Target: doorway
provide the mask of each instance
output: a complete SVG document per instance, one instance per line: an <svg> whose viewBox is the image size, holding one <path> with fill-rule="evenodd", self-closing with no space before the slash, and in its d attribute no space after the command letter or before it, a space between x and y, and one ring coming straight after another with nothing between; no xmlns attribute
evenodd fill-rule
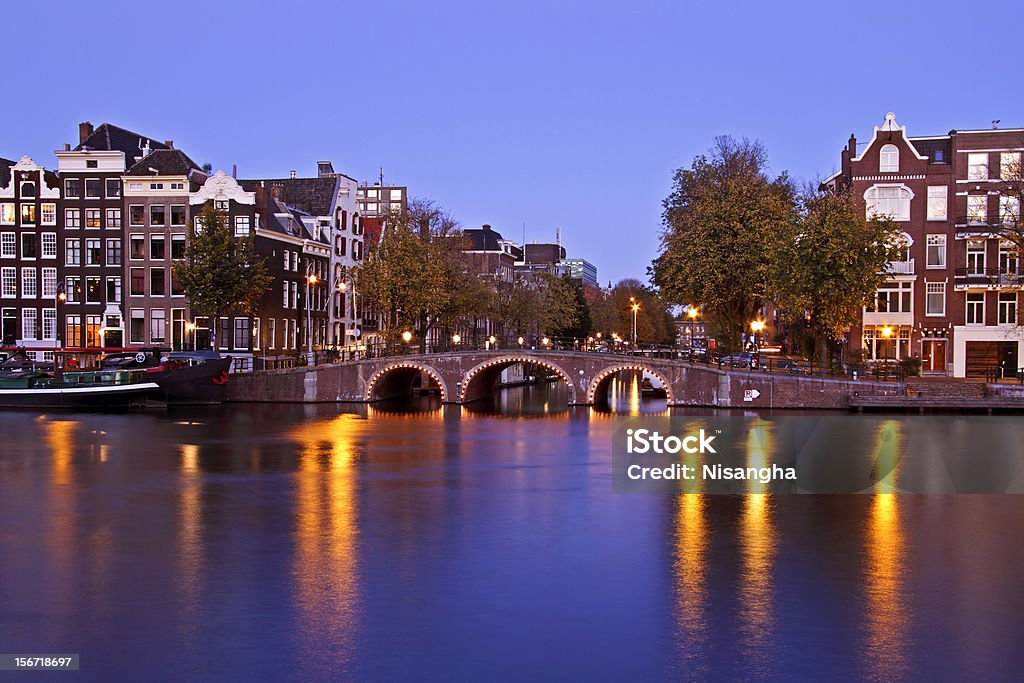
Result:
<svg viewBox="0 0 1024 683"><path fill-rule="evenodd" d="M946 374L946 340L924 340L922 346L922 372L930 374Z"/></svg>

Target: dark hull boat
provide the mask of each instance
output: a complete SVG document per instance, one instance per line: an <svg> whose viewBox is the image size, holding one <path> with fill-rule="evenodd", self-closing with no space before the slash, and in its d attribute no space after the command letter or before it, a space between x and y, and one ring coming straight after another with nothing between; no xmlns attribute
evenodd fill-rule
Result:
<svg viewBox="0 0 1024 683"><path fill-rule="evenodd" d="M149 398L172 405L205 404L218 404L224 400L232 358L208 351L188 352L172 352L161 358L159 354L133 353L112 354L103 359L103 367L120 369L144 375L147 381L157 383L159 391Z"/></svg>
<svg viewBox="0 0 1024 683"><path fill-rule="evenodd" d="M127 373L106 372L76 373L59 382L49 373L34 371L0 372L0 408L100 410L125 410L144 407L148 398L153 398L159 390L158 385Z"/></svg>

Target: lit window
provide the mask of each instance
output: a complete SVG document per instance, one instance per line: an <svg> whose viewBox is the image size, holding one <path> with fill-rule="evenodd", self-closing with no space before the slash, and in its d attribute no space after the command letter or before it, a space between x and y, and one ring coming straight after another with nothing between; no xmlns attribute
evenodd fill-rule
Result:
<svg viewBox="0 0 1024 683"><path fill-rule="evenodd" d="M895 145L887 144L881 148L880 155L880 172L897 172L899 169L899 150Z"/></svg>
<svg viewBox="0 0 1024 683"><path fill-rule="evenodd" d="M43 225L56 225L56 204L42 204L41 209L41 220Z"/></svg>
<svg viewBox="0 0 1024 683"><path fill-rule="evenodd" d="M0 224L4 224L13 225L15 222L15 205L12 203L4 203L0 205Z"/></svg>

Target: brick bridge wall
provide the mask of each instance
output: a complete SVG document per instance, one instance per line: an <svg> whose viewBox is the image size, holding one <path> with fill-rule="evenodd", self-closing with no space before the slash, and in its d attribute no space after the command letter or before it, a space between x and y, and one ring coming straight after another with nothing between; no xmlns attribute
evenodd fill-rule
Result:
<svg viewBox="0 0 1024 683"><path fill-rule="evenodd" d="M725 371L684 361L576 352L515 352L499 351L438 354L367 360L333 365L233 375L228 385L228 401L241 402L365 402L407 393L412 379L417 376L439 388L443 403L462 403L486 396L501 369L513 363L525 362L539 365L562 377L569 385L569 404L592 404L614 374L623 369L646 370L658 377L667 390L669 405L747 408L798 408L849 409L849 397L853 392L874 393L883 385L888 391L899 390L899 385L732 370ZM745 402L744 395L747 390L756 390L757 397Z"/></svg>

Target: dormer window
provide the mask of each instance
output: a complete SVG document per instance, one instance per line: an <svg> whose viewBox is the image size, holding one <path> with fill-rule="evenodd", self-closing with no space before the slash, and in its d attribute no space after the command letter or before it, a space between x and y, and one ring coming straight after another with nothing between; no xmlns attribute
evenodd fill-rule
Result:
<svg viewBox="0 0 1024 683"><path fill-rule="evenodd" d="M894 144L886 144L881 148L880 155L880 172L898 172L899 168L899 150Z"/></svg>

